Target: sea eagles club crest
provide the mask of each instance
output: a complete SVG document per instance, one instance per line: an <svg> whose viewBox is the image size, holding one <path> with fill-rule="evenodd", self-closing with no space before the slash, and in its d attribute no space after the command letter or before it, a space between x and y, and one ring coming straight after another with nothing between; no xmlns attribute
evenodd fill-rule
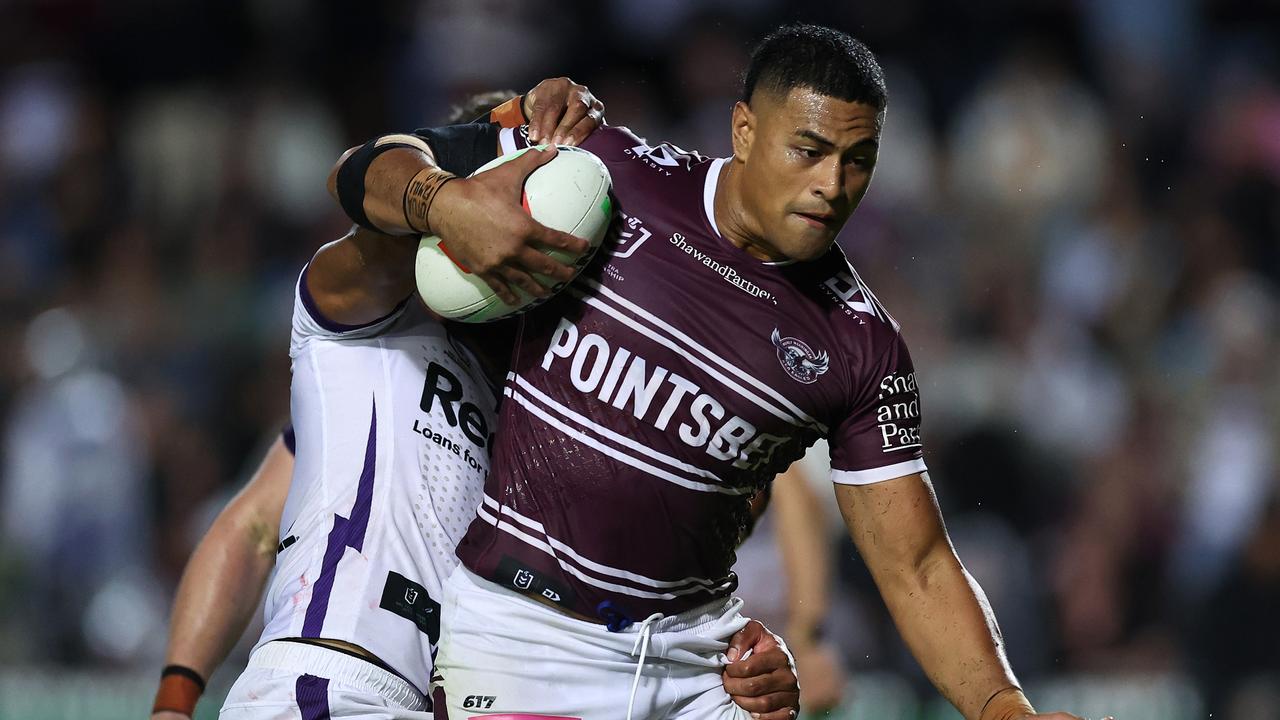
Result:
<svg viewBox="0 0 1280 720"><path fill-rule="evenodd" d="M815 353L805 342L793 337L782 337L776 327L772 332L771 339L777 350L777 356L782 366L792 378L801 383L810 384L829 369L829 357L826 351Z"/></svg>

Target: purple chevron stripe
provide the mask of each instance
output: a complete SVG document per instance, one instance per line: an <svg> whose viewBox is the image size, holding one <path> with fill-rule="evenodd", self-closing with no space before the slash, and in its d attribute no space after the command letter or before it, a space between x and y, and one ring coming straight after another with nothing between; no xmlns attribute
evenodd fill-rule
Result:
<svg viewBox="0 0 1280 720"><path fill-rule="evenodd" d="M314 585L304 621L301 637L320 637L336 574L337 567L347 547L361 552L371 511L376 455L376 402L374 400L365 457L354 504L348 518L335 514L333 526L329 534L320 574Z"/></svg>

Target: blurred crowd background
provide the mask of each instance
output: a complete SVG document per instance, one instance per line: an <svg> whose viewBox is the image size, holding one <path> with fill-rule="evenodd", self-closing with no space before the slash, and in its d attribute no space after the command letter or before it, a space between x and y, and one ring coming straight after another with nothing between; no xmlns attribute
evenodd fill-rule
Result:
<svg viewBox="0 0 1280 720"><path fill-rule="evenodd" d="M902 324L921 378L928 462L959 553L992 596L1016 669L1043 696L1077 698L1127 718L1280 718L1280 333L1280 4L1272 0L897 0L891 3L704 0L306 2L302 0L15 0L0 4L0 609L0 717L143 717L159 669L171 594L190 550L288 416L287 340L293 285L304 260L347 225L323 189L326 172L342 150L383 131L435 124L472 91L528 88L545 76L570 74L605 100L609 122L712 155L728 155L728 115L752 41L781 22L800 19L830 24L866 40L887 69L891 101L875 183L840 240L863 276ZM850 674L845 714L871 718L945 717L900 642L836 515L828 515L835 579L826 631ZM748 610L785 626L785 594L767 521L741 555ZM819 470L813 479L824 501L832 496Z"/></svg>

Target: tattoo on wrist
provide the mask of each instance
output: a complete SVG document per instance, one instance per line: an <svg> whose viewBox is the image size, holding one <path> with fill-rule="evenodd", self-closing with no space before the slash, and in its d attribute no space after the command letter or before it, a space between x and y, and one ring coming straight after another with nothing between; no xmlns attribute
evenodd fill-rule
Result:
<svg viewBox="0 0 1280 720"><path fill-rule="evenodd" d="M407 185L403 196L402 209L406 224L413 231L424 234L430 234L429 211L439 190L448 182L457 178L453 174L436 167L430 167L422 170L415 175Z"/></svg>

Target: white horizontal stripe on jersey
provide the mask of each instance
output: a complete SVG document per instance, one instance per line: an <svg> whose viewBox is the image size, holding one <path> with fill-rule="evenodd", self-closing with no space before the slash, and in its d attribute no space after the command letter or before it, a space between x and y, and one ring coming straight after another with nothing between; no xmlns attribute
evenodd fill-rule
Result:
<svg viewBox="0 0 1280 720"><path fill-rule="evenodd" d="M477 517L498 529L554 558L562 569L589 584L618 593L649 599L670 600L679 596L674 593L658 593L640 590L599 580L584 574L581 570L567 563L544 541L532 536L505 520L500 520L483 507L479 507Z"/></svg>
<svg viewBox="0 0 1280 720"><path fill-rule="evenodd" d="M654 589L668 589L682 588L692 585L700 585L711 592L724 585L724 581L719 581L691 576L676 581L664 581L605 565L589 559L576 552L571 546L547 534L543 524L521 514L512 508L501 506L498 501L485 494L482 502L503 517L510 517L545 539L550 546L565 554L585 569L616 579L624 579Z"/></svg>
<svg viewBox="0 0 1280 720"><path fill-rule="evenodd" d="M662 592L653 592L637 589L598 579L586 574L575 566L570 564L551 547L548 543L530 535L504 519L500 520L482 505L478 510L478 517L498 529L554 558L562 569L590 585L607 590L636 597L658 600L672 600L684 595L709 591L701 587L693 587L678 591ZM721 587L728 588L728 580Z"/></svg>
<svg viewBox="0 0 1280 720"><path fill-rule="evenodd" d="M825 435L828 429L826 425L813 418L771 386L722 358L683 332L621 295L596 281L583 278L583 282L600 292L602 296L608 298L659 328L698 352L705 357L772 398L802 421L794 424L809 424Z"/></svg>
<svg viewBox="0 0 1280 720"><path fill-rule="evenodd" d="M746 495L755 492L752 488L735 488L694 481L677 476L663 469L650 464L617 448L606 446L598 440L579 431L550 415L547 411L536 404L526 395L507 386L504 390L504 395L511 398L544 422L566 435L591 448L655 477L689 489L705 492L715 492L730 495Z"/></svg>
<svg viewBox="0 0 1280 720"><path fill-rule="evenodd" d="M831 476L832 482L839 484L856 485L872 484L910 475L925 472L927 467L923 458L917 458L911 460L870 469L860 470L832 470Z"/></svg>
<svg viewBox="0 0 1280 720"><path fill-rule="evenodd" d="M576 297L614 317L637 332L660 344L683 357L726 387L756 405L761 409L790 424L800 427L804 427L810 424L758 396L740 385L703 361L691 354L689 350L679 347L673 340L660 334L654 329L627 315L596 295L590 295L572 286L567 290ZM825 426L815 425L821 432L825 433Z"/></svg>
<svg viewBox="0 0 1280 720"><path fill-rule="evenodd" d="M723 485L724 481L713 472L692 465L642 444L628 437L592 421L588 418L551 398L516 373L508 373L508 380L514 380L519 387L533 398L538 400L545 408L554 411L562 417L573 421L578 425L604 438L679 470Z"/></svg>

